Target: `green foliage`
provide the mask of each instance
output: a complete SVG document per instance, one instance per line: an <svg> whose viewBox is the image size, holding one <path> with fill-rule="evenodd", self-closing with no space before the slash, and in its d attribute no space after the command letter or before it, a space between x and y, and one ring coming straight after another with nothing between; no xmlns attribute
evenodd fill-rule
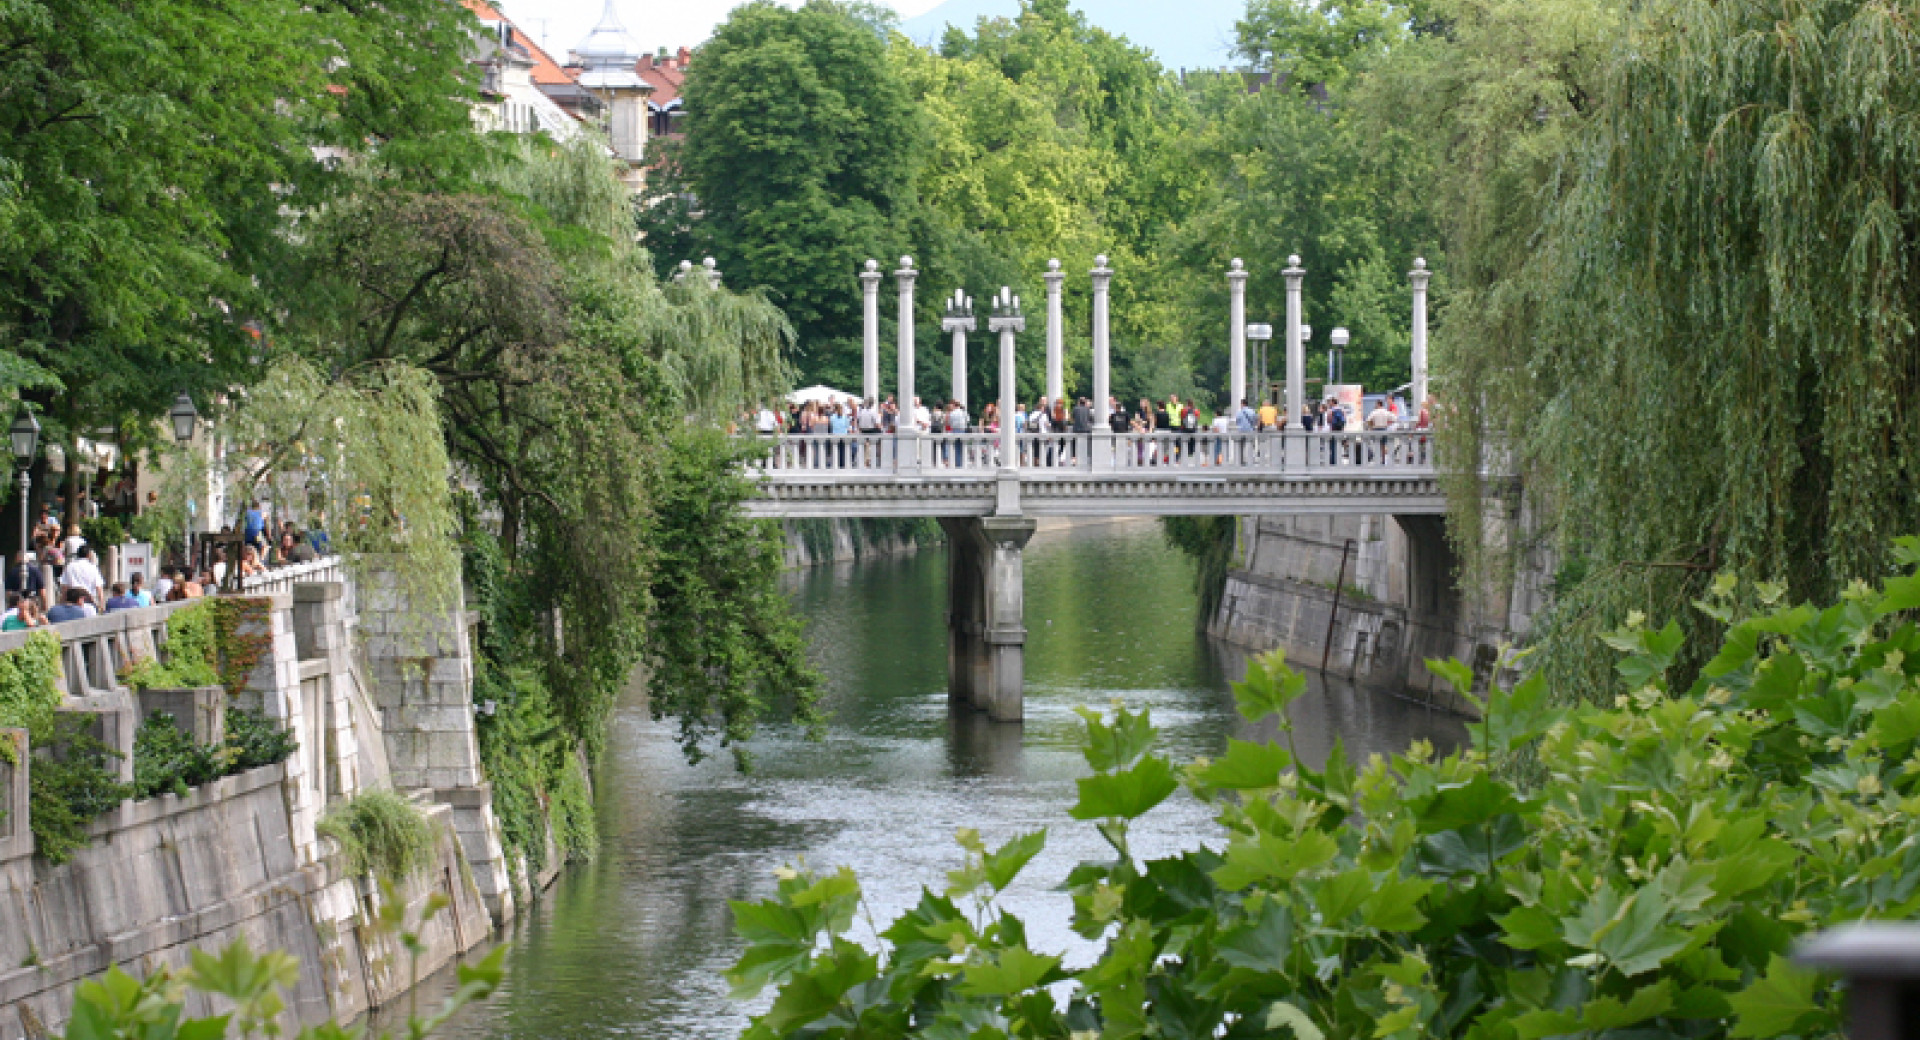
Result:
<svg viewBox="0 0 1920 1040"><path fill-rule="evenodd" d="M61 676L62 661L59 635L45 629L30 634L21 648L0 655L0 727L27 729L31 740L44 740L51 731L55 709L59 706L61 695L56 684Z"/></svg>
<svg viewBox="0 0 1920 1040"><path fill-rule="evenodd" d="M815 0L793 10L762 0L737 8L701 49L684 86L687 137L677 159L686 187L668 186L666 192L691 189L705 213L696 226L697 236L733 284L767 287L792 324L814 375L830 349L856 333L860 304L854 274L867 257L896 257L907 250L907 224L918 207L911 187L923 139L904 85L887 63L887 43L846 4ZM838 377L858 376L858 353L849 372L842 365Z"/></svg>
<svg viewBox="0 0 1920 1040"><path fill-rule="evenodd" d="M452 469L441 429L440 385L432 373L388 354L335 360L339 367L328 372L299 356L280 356L219 417L225 434L238 443L264 446L262 452L228 452L229 482L239 499L253 498L261 487L271 487L275 501L298 503L306 514L333 518L328 534L363 588L373 588L390 569L409 602L424 615L450 607L460 564L453 542L455 521L448 487ZM223 663L243 648L229 638L221 648ZM215 615L229 636L234 615Z"/></svg>
<svg viewBox="0 0 1920 1040"><path fill-rule="evenodd" d="M197 745L169 713L157 712L147 718L136 731L134 749L134 781L131 797L143 799L167 792L185 796L188 790L211 780L287 760L299 747L291 731L258 713L242 709L229 709L225 714L225 732L220 743Z"/></svg>
<svg viewBox="0 0 1920 1040"><path fill-rule="evenodd" d="M229 771L239 772L284 761L299 748L291 730L260 713L245 709L229 707L225 713L225 746L230 759Z"/></svg>
<svg viewBox="0 0 1920 1040"><path fill-rule="evenodd" d="M1591 638L1636 610L1670 614L1703 595L1719 571L1782 585L1792 598L1830 599L1855 579L1874 580L1889 572L1892 534L1920 526L1912 485L1919 456L1915 324L1912 126L1860 114L1912 111L1917 101L1910 68L1920 29L1901 5L1859 0L1719 3L1668 0L1546 28L1574 72L1551 98L1553 118L1575 103L1577 131L1507 147L1520 176L1500 196L1532 199L1500 224L1513 232L1479 257L1490 263L1435 344L1449 384L1462 387L1460 421L1443 428L1452 458L1475 459L1486 442L1509 451L1547 536L1563 555L1588 560L1588 574L1547 620L1542 660L1559 693L1602 696L1607 666ZM1463 543L1477 542L1483 504L1463 472L1456 489ZM1721 623L1702 615L1682 620L1691 647L1709 646Z"/></svg>
<svg viewBox="0 0 1920 1040"><path fill-rule="evenodd" d="M227 1037L280 1036L287 1006L282 993L299 983L299 964L293 956L278 950L256 955L244 940L237 940L217 953L194 949L188 969L178 970L156 964L138 980L117 966L77 987L65 1040L223 1040ZM508 944L501 943L478 961L456 965L456 986L437 1010L424 1017L410 1013L400 1035L412 1040L428 1037L466 1004L487 998L501 983ZM374 935L393 934L418 964L421 930L445 905L434 897L417 920L406 921L404 903L388 888L381 916L370 929ZM369 1035L364 1024L346 1027L332 1021L299 1030L299 1040L365 1040ZM227 1008L222 1014L198 1018L185 1017L187 1001ZM380 1040L395 1040L394 1031L379 1033Z"/></svg>
<svg viewBox="0 0 1920 1040"><path fill-rule="evenodd" d="M148 716L136 732L134 746L134 777L132 797L143 800L165 792L185 796L191 788L224 775L227 771L221 745L199 745L177 726L173 716L163 711Z"/></svg>
<svg viewBox="0 0 1920 1040"><path fill-rule="evenodd" d="M556 844L568 861L590 860L598 850L598 834L590 788L578 754L568 754L564 759L557 782L554 786L549 807Z"/></svg>
<svg viewBox="0 0 1920 1040"><path fill-rule="evenodd" d="M705 754L702 744L711 739L743 756L740 743L751 735L758 719L781 707L800 724L817 728L820 680L807 663L800 627L774 583L782 563L775 526L743 517L739 506L753 490L738 466L745 450L716 433L690 428L673 432L651 489L659 549L650 578L653 609L646 630L646 661L650 671L649 706L655 717L677 717L682 748L693 759Z"/></svg>
<svg viewBox="0 0 1920 1040"><path fill-rule="evenodd" d="M505 846L525 857L528 870L537 874L546 868L549 833L563 854L587 859L598 845L590 802L580 801L586 790L584 784L566 784L566 779L574 769L576 742L568 739L539 669L524 665L503 667L484 649L476 666L475 697L477 702L494 701L495 713L477 718L477 735L482 765L494 793L494 812L500 823ZM483 629L491 637L494 628L490 620ZM481 604L497 602L482 595Z"/></svg>
<svg viewBox="0 0 1920 1040"><path fill-rule="evenodd" d="M348 873L355 876L371 873L386 884L397 885L432 864L437 837L433 826L413 801L391 791L366 791L332 809L317 822L318 833L336 840L346 858Z"/></svg>
<svg viewBox="0 0 1920 1040"><path fill-rule="evenodd" d="M852 875L785 871L773 898L735 905L736 926L749 945L730 976L738 996L778 990L747 1037L942 1035L989 1023L1004 1037L1141 1036L1348 1038L1620 1036L1756 1037L1837 1035L1842 1021L1830 984L1785 959L1805 931L1863 919L1908 919L1920 910L1920 866L1913 810L1920 793L1920 631L1909 615L1920 602L1920 574L1905 573L1876 590L1857 584L1833 607L1783 606L1742 614L1740 584L1729 576L1702 608L1723 618L1729 637L1689 687L1676 681L1681 629L1635 624L1612 634L1619 693L1608 706L1555 707L1541 674L1490 694L1470 747L1436 761L1428 745L1354 765L1337 744L1318 769L1277 743L1232 741L1224 757L1178 770L1151 749L1155 734L1145 712L1086 713L1088 776L1070 816L1095 822L1114 857L1080 863L1065 880L1076 932L1100 946L1096 959L1077 971L1027 948L1023 924L996 901L1043 839L1027 834L992 852L965 830L966 865L889 926L871 955L847 938L861 897ZM1130 824L1175 790L1175 777L1218 814L1223 844L1142 862L1129 851ZM1284 714L1305 683L1276 657L1256 660L1235 690L1243 715L1291 730ZM1523 751L1535 755L1538 783L1519 781L1505 765ZM1459 665L1435 670L1468 695L1473 673ZM1901 546L1910 570L1920 563L1920 540Z"/></svg>
<svg viewBox="0 0 1920 1040"><path fill-rule="evenodd" d="M23 0L0 7L0 37L10 44L0 64L0 94L12 100L0 141L0 236L13 245L0 260L0 324L12 333L0 358L0 384L23 385L48 422L48 439L65 445L99 427L117 427L139 448L151 444L158 420L182 386L206 399L246 380L255 342L242 323L274 313L266 278L298 245L287 214L323 204L346 179L312 147L381 141L381 164L430 150L437 170L460 170L471 76L463 45L474 20L464 8L434 0L404 0L378 5L251 0L211 5L185 0L124 4L100 0ZM69 450L68 477L77 474L77 454Z"/></svg>
<svg viewBox="0 0 1920 1040"><path fill-rule="evenodd" d="M119 518L108 516L100 516L82 520L80 525L83 537L98 551L104 554L106 548L119 545L127 541L126 529Z"/></svg>
<svg viewBox="0 0 1920 1040"><path fill-rule="evenodd" d="M53 755L36 757L29 770L29 820L37 854L54 866L68 861L75 851L88 845L87 824L132 796L133 787L119 781L119 771L115 761L122 756L92 734L92 718L78 714L56 714L44 738L31 738L34 744L53 748Z"/></svg>
<svg viewBox="0 0 1920 1040"><path fill-rule="evenodd" d="M1198 595L1197 624L1204 628L1214 615L1222 597L1228 572L1233 564L1238 535L1238 518L1229 516L1213 517L1168 517L1161 520L1162 531L1168 542L1195 561L1195 588Z"/></svg>

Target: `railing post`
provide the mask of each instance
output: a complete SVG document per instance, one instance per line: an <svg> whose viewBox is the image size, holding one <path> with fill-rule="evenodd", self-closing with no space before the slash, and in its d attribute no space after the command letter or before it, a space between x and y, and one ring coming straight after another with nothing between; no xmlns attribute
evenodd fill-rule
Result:
<svg viewBox="0 0 1920 1040"><path fill-rule="evenodd" d="M1841 973L1848 979L1848 1036L1854 1040L1900 1040L1920 1034L1920 931L1920 923L1862 922L1844 925L1808 938L1797 948L1793 959L1802 966Z"/></svg>

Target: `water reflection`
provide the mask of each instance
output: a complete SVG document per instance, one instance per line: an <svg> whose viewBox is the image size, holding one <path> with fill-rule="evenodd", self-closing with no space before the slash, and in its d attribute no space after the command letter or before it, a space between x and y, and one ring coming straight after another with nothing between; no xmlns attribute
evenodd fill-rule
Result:
<svg viewBox="0 0 1920 1040"><path fill-rule="evenodd" d="M1179 759L1220 752L1228 736L1257 735L1233 710L1226 684L1245 670L1242 656L1195 635L1190 569L1148 522L1041 533L1028 548L1028 720L1021 726L991 724L979 713L951 711L945 698L944 555L929 553L820 568L791 577L791 594L807 621L815 660L828 678L829 733L817 744L772 731L753 742L757 772L740 776L725 759L687 765L668 726L651 723L636 697L620 710L599 777L602 856L569 874L518 927L505 991L459 1023L455 1035L507 1038L590 1037L736 1037L752 1008L729 1002L722 974L737 954L726 903L770 890L774 865L799 859L823 867L850 865L859 873L875 918L884 921L916 900L921 884L939 885L961 857L951 837L959 827L977 827L991 843L1050 824L1049 843L1005 901L1027 921L1033 946L1083 958L1090 952L1066 927L1066 903L1052 888L1077 861L1109 854L1096 832L1063 816L1085 767L1077 751L1077 705L1104 706L1110 699L1151 709L1168 749ZM1353 756L1400 749L1419 736L1449 745L1461 735L1458 723L1396 699L1315 680L1296 706L1296 744L1304 758L1318 763L1338 737ZM1141 855L1160 855L1215 838L1215 827L1198 805L1178 794L1142 822L1133 842Z"/></svg>

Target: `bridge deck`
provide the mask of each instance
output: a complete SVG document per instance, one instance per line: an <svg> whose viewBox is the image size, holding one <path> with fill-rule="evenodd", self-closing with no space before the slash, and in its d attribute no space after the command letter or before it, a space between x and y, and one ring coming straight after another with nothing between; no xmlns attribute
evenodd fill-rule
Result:
<svg viewBox="0 0 1920 1040"><path fill-rule="evenodd" d="M973 516L1015 513L1032 516L1327 514L1381 513L1434 515L1446 512L1427 432L1295 433L1019 434L1016 459L1003 458L999 434L795 436L770 441L768 456L753 467L761 493L746 505L750 515L767 518Z"/></svg>

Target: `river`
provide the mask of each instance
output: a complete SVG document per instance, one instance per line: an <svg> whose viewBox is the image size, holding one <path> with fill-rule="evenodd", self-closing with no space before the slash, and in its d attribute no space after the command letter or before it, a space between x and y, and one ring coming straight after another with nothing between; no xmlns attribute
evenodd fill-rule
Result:
<svg viewBox="0 0 1920 1040"><path fill-rule="evenodd" d="M945 554L930 552L813 568L789 577L793 601L806 617L814 659L826 677L831 725L820 743L771 726L752 743L755 771L741 775L725 754L693 766L681 758L670 723L653 723L638 696L620 709L597 780L602 849L595 862L568 872L510 935L509 980L491 1002L465 1011L448 1035L524 1040L564 1037L733 1038L756 1007L730 1001L722 974L738 954L727 901L763 896L783 862L856 869L876 920L886 921L961 862L954 831L975 826L990 843L1050 825L1047 848L1027 869L1006 904L1028 922L1032 945L1080 960L1090 951L1067 927L1068 901L1052 890L1075 862L1109 853L1091 827L1065 818L1084 765L1078 753L1076 706L1148 708L1177 761L1220 752L1229 735L1246 736L1226 683L1245 669L1243 657L1196 634L1191 565L1163 542L1156 523L1130 522L1041 531L1027 548L1027 719L1023 725L994 725L975 713L949 714L945 691ZM1293 711L1298 749L1308 760L1319 760L1337 737L1352 755L1398 750L1421 736L1448 747L1464 736L1459 722L1402 700L1314 678ZM1182 792L1140 821L1134 845L1145 856L1217 840L1217 830L1201 807Z"/></svg>

